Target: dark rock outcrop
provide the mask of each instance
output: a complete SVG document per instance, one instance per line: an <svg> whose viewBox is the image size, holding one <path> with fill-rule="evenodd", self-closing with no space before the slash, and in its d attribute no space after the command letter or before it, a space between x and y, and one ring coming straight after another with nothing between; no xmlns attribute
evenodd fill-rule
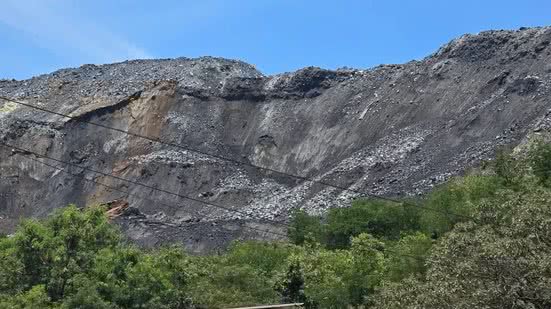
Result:
<svg viewBox="0 0 551 309"><path fill-rule="evenodd" d="M534 28L515 31L489 31L456 39L425 59L401 65L386 65L367 70L346 69L334 71L310 68L274 76L265 76L247 63L216 58L140 60L100 66L90 65L64 70L22 81L0 80L0 94L44 108L71 115L72 119L37 111L11 103L0 104L0 140L85 167L193 198L188 200L128 183L75 167L63 167L80 177L72 176L27 159L11 149L0 148L0 230L10 232L20 217L46 215L55 208L70 203L84 205L119 200L128 201L128 208L115 219L132 239L146 246L165 241L179 241L192 250L201 251L217 248L238 237L276 237L244 226L284 233L284 228L270 224L267 220L284 221L290 209L300 207L314 213L323 213L327 208L346 206L356 194L258 169L85 124L80 119L130 131L212 154L375 194L389 196L420 195L439 183L492 156L498 146L518 144L536 131L541 134L551 126L551 28ZM241 211L236 213L204 205L196 200L216 203ZM92 184L84 179L92 179L131 194Z"/></svg>

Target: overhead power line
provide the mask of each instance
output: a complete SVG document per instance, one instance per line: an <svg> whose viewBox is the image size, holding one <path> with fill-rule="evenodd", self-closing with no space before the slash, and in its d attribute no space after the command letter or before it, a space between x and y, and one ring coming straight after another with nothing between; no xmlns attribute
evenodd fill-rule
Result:
<svg viewBox="0 0 551 309"><path fill-rule="evenodd" d="M191 147L171 142L164 141L159 138L152 137L129 131L108 126L98 123L82 119L78 117L65 114L27 103L0 96L0 99L51 114L56 115L105 129L114 131L147 140L153 142L169 146L218 159L224 161L251 167L304 181L318 184L340 190L359 194L363 197L368 197L386 201L404 206L422 208L426 210L471 220L476 220L470 216L427 207L423 207L414 203L399 200L354 189L349 188L304 176L282 172L271 168L263 167L247 162L242 161L211 153Z"/></svg>
<svg viewBox="0 0 551 309"><path fill-rule="evenodd" d="M30 154L67 165L76 167L81 169L86 170L116 179L130 182L123 178L110 174L96 171L65 161L56 159L17 147L1 142L0 141L0 146L13 149L20 151L17 155L23 156L33 161L68 174L73 177L77 177L81 178L85 181L94 183L107 188L113 190L130 195L136 195L127 191L87 178L83 175L74 174L66 170L39 160L31 157ZM417 256L405 254L386 248L382 251L393 253L397 256L411 258L419 261L423 261L425 260ZM260 229L244 225L243 228L253 230L259 232L271 234L283 237L288 237L287 235L267 230ZM222 207L226 210L231 212L235 210L220 205L202 201L205 204L218 208ZM138 196L140 198L156 202L169 207L173 207L176 205L167 204L147 197L147 198ZM282 224L281 222L266 220L271 223ZM179 230L175 233L170 235L173 236L183 232ZM136 182L137 183L131 182L140 186L144 186L143 184ZM152 187L151 189L159 191L160 189ZM160 192L170 192L164 190ZM250 218L254 220L259 218ZM173 194L177 194L172 192L171 192Z"/></svg>
<svg viewBox="0 0 551 309"><path fill-rule="evenodd" d="M118 192L124 193L130 196L135 196L141 199L147 200L153 202L169 207L174 207L178 205L169 204L147 197L140 196L118 188L99 182L95 180L86 178L84 175L74 174L66 170L59 167L39 160L32 157L28 154L17 153L17 155L23 156L30 160L59 171L67 174L71 176L76 178L80 178L87 182L90 182ZM258 232L265 233L287 238L289 236L284 234L262 229L244 225L241 227ZM384 248L384 251L396 254L398 256L415 259L421 261L425 261L417 256L399 253L393 250ZM174 233L170 234L168 238L179 234L184 231L178 230ZM273 221L267 220L271 223L278 223ZM178 229L181 226L173 226ZM255 217L250 219L256 219ZM5 145L0 145L5 147ZM37 155L32 153L30 154Z"/></svg>
<svg viewBox="0 0 551 309"><path fill-rule="evenodd" d="M34 151L22 148L2 142L0 142L0 145L19 151L23 153L29 153L34 155L38 157L44 158L63 164L76 167L91 172L115 179L153 190L159 192L185 199L200 203L209 206L225 210L225 211L232 212L243 215L248 217L252 217L250 214L239 210L230 208L217 204L210 202L205 201L185 195L177 193L167 190L136 181L128 179L108 173L99 171L70 162L65 161L41 154L34 152ZM288 224L284 222L274 221L269 221L273 223L281 225L288 226ZM262 220L257 218L251 218L253 219Z"/></svg>
<svg viewBox="0 0 551 309"><path fill-rule="evenodd" d="M95 180L86 178L84 175L75 174L57 166L41 161L30 156L27 154L17 153L15 154L23 156L28 159L43 165L67 174L73 177L77 177L82 179L87 182L93 183L111 190L123 193L129 196L134 196L138 198L163 205L172 208L178 205L168 204L163 202L152 198L135 194ZM275 232L260 229L244 225L243 228L250 229L266 233L273 234L278 236L287 237L287 235ZM30 153L33 155L46 158L35 153ZM262 219L251 217L248 219L264 220ZM279 223L275 221L263 220L273 223ZM9 147L4 144L0 144L0 145L4 147ZM63 163L64 164L69 165L68 161ZM208 202L209 206L214 206L209 203Z"/></svg>
<svg viewBox="0 0 551 309"><path fill-rule="evenodd" d="M148 197L144 197L100 182L93 179L87 179L84 175L74 174L64 169L54 165L41 161L30 156L31 154L40 157L48 159L50 158L33 152L21 153L17 152L16 155L24 156L30 160L49 167L69 175L76 178L80 178L84 180L104 187L112 190L153 202L169 207L177 207L176 205L168 204ZM263 233L266 233L286 238L288 235L244 225L241 227ZM398 256L410 258L421 261L425 261L417 256L405 254L389 249L384 248L384 251L396 254ZM60 160L55 161L66 165L75 166L84 170L86 170L82 167L79 167L72 163ZM17 149L1 142L0 141L0 146ZM170 237L181 233L183 231L179 230L169 236ZM265 220L271 223L278 223L277 221ZM250 218L254 220L259 218ZM209 203L209 205L214 206L214 205ZM180 226L174 226L177 228Z"/></svg>

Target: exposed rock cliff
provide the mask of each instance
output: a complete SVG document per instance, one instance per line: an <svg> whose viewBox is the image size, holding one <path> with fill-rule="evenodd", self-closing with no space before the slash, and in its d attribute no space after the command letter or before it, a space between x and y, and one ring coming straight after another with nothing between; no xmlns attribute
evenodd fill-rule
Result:
<svg viewBox="0 0 551 309"><path fill-rule="evenodd" d="M316 214L329 208L348 205L354 194L322 185L295 179L85 124L78 120L91 121L276 170L385 196L419 195L435 185L491 156L499 145L516 144L533 132L548 130L551 125L551 28L533 28L516 31L491 31L454 40L423 60L400 65L386 65L367 70L329 70L306 68L293 73L265 76L250 65L241 62L215 58L152 60L139 60L100 66L90 65L64 70L22 81L0 80L0 95L73 116L69 119L9 103L0 104L0 139L5 142L93 169L250 213L255 219L140 187L73 167L69 171L132 193L126 195L69 175L27 159L11 149L0 147L0 230L9 232L21 216L44 216L55 208L71 203L82 205L119 200L130 205L117 220L131 238L142 244L151 245L161 241L178 241L197 251L215 248L237 237L275 237L241 228L242 225L282 232L281 228L262 220L285 220L290 209L299 207ZM162 201L157 204L144 197Z"/></svg>

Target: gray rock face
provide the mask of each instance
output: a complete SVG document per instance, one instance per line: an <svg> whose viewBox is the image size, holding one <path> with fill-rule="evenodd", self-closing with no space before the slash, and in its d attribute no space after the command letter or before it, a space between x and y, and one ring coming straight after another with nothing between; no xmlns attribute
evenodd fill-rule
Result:
<svg viewBox="0 0 551 309"><path fill-rule="evenodd" d="M143 245L153 245L167 241L182 243L197 252L219 248L235 238L271 238L278 237L254 229L284 232L283 228L268 221L285 221L291 208L302 208L311 213L322 213L329 208L346 206L357 194L239 164L82 123L85 120L137 133L239 161L383 196L421 195L435 185L492 156L497 147L517 144L534 131L547 131L551 124L551 28L533 28L516 31L492 31L457 38L426 59L401 65L386 65L367 70L329 70L306 68L293 73L265 76L250 65L241 62L215 58L152 60L140 60L100 66L90 65L64 70L22 81L0 80L0 94L74 117L69 119L9 103L0 104L0 138L3 142L106 173L193 198L188 200L111 178L90 171L49 162L79 176L75 177L28 159L17 151L0 147L0 230L10 232L20 217L45 216L55 208L71 203L86 205L124 199L130 206L117 221L130 238ZM237 213L204 205L198 201L212 202L241 211ZM126 194L84 180L90 179L130 193Z"/></svg>

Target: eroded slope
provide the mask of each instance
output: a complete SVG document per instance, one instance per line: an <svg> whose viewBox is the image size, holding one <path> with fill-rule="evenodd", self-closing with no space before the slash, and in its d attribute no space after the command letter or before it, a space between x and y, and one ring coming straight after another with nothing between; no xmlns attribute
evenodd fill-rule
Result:
<svg viewBox="0 0 551 309"><path fill-rule="evenodd" d="M290 209L299 207L318 214L330 207L346 206L356 194L207 156L82 123L86 120L157 138L209 153L374 194L390 196L417 195L488 157L501 145L518 143L532 133L546 131L549 127L551 68L551 28L535 28L516 31L493 31L464 36L451 42L426 59L401 65L387 65L368 70L346 70L332 71L310 68L275 76L265 76L246 63L215 58L130 61L116 64L63 70L24 81L0 81L0 94L73 116L69 119L8 103L0 109L0 137L5 142L96 170L180 194L234 208L249 214L235 213L120 181L90 171L72 167L71 172L131 193L123 194L31 161L10 149L0 148L0 228L9 232L21 216L44 216L57 207L70 203L84 205L116 200L128 202L130 207L117 219L131 238L148 246L163 241L179 241L198 251L215 248L236 237L275 237L243 228L242 225L282 232L282 228L269 224L266 220L284 221Z"/></svg>

